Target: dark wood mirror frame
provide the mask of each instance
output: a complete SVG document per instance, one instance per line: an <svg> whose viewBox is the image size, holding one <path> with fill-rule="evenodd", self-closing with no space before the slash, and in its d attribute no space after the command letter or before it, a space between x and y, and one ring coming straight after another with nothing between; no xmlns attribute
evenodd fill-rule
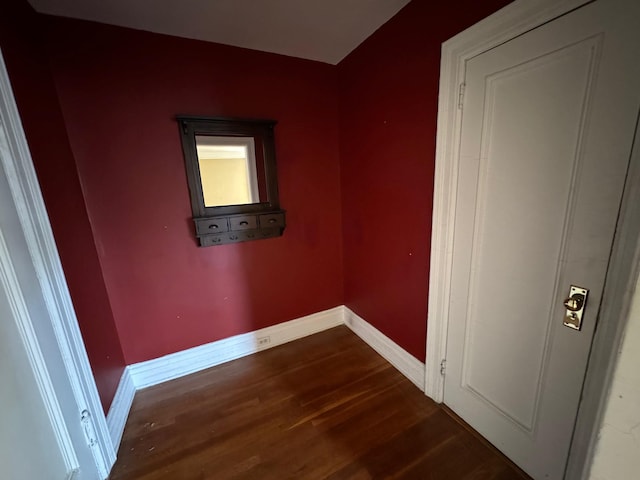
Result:
<svg viewBox="0 0 640 480"><path fill-rule="evenodd" d="M285 227L285 211L281 209L279 204L274 135L274 128L277 122L272 120L247 119L177 115L181 137L196 235L202 247L234 243L281 236ZM237 205L209 206L205 205L199 162L196 146L196 136L252 137L256 145L256 162L263 160L264 184L262 189L267 197L257 203Z"/></svg>

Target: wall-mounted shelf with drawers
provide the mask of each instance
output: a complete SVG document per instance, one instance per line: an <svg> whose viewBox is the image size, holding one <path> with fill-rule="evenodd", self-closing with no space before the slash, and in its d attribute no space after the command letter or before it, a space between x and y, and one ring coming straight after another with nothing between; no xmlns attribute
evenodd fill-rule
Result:
<svg viewBox="0 0 640 480"><path fill-rule="evenodd" d="M227 215L194 218L197 236L202 247L262 239L281 236L286 225L284 210L251 214Z"/></svg>
<svg viewBox="0 0 640 480"><path fill-rule="evenodd" d="M274 129L276 122L272 120L244 119L221 117L177 116L182 143L194 222L199 245L206 247L282 236L285 226L285 211L280 208L279 200L275 152Z"/></svg>

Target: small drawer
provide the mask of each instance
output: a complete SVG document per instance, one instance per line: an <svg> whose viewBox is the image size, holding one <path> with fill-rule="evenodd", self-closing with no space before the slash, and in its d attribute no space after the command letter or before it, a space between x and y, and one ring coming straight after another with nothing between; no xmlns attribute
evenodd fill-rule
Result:
<svg viewBox="0 0 640 480"><path fill-rule="evenodd" d="M265 214L259 216L260 225L262 229L266 228L275 227L285 227L285 218L284 213L274 213L272 214Z"/></svg>
<svg viewBox="0 0 640 480"><path fill-rule="evenodd" d="M257 227L257 217L254 215L247 215L245 216L239 216L229 217L230 225L230 229L233 231L238 231L256 229Z"/></svg>
<svg viewBox="0 0 640 480"><path fill-rule="evenodd" d="M209 218L195 219L196 229L197 235L206 235L210 234L221 233L229 231L229 225L227 217L219 217L217 218Z"/></svg>

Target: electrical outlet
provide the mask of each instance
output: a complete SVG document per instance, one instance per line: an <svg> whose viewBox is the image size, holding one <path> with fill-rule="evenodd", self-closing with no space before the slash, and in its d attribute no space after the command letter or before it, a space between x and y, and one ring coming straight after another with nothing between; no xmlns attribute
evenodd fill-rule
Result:
<svg viewBox="0 0 640 480"><path fill-rule="evenodd" d="M270 337L268 336L264 336L266 337L259 337L258 340L258 346L264 346L269 344L270 342Z"/></svg>

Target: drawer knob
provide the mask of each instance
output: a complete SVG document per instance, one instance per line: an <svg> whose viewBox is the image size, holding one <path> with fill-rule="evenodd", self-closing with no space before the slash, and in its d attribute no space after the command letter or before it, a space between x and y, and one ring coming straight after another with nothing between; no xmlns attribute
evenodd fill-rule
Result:
<svg viewBox="0 0 640 480"><path fill-rule="evenodd" d="M212 224L207 228L212 229L217 229L220 227L216 224Z"/></svg>
<svg viewBox="0 0 640 480"><path fill-rule="evenodd" d="M272 224L277 222L278 221L274 218L270 218L272 219L269 219L269 223L271 223Z"/></svg>
<svg viewBox="0 0 640 480"><path fill-rule="evenodd" d="M248 225L248 222L246 221L243 221L239 222L240 227L241 226L245 226Z"/></svg>

